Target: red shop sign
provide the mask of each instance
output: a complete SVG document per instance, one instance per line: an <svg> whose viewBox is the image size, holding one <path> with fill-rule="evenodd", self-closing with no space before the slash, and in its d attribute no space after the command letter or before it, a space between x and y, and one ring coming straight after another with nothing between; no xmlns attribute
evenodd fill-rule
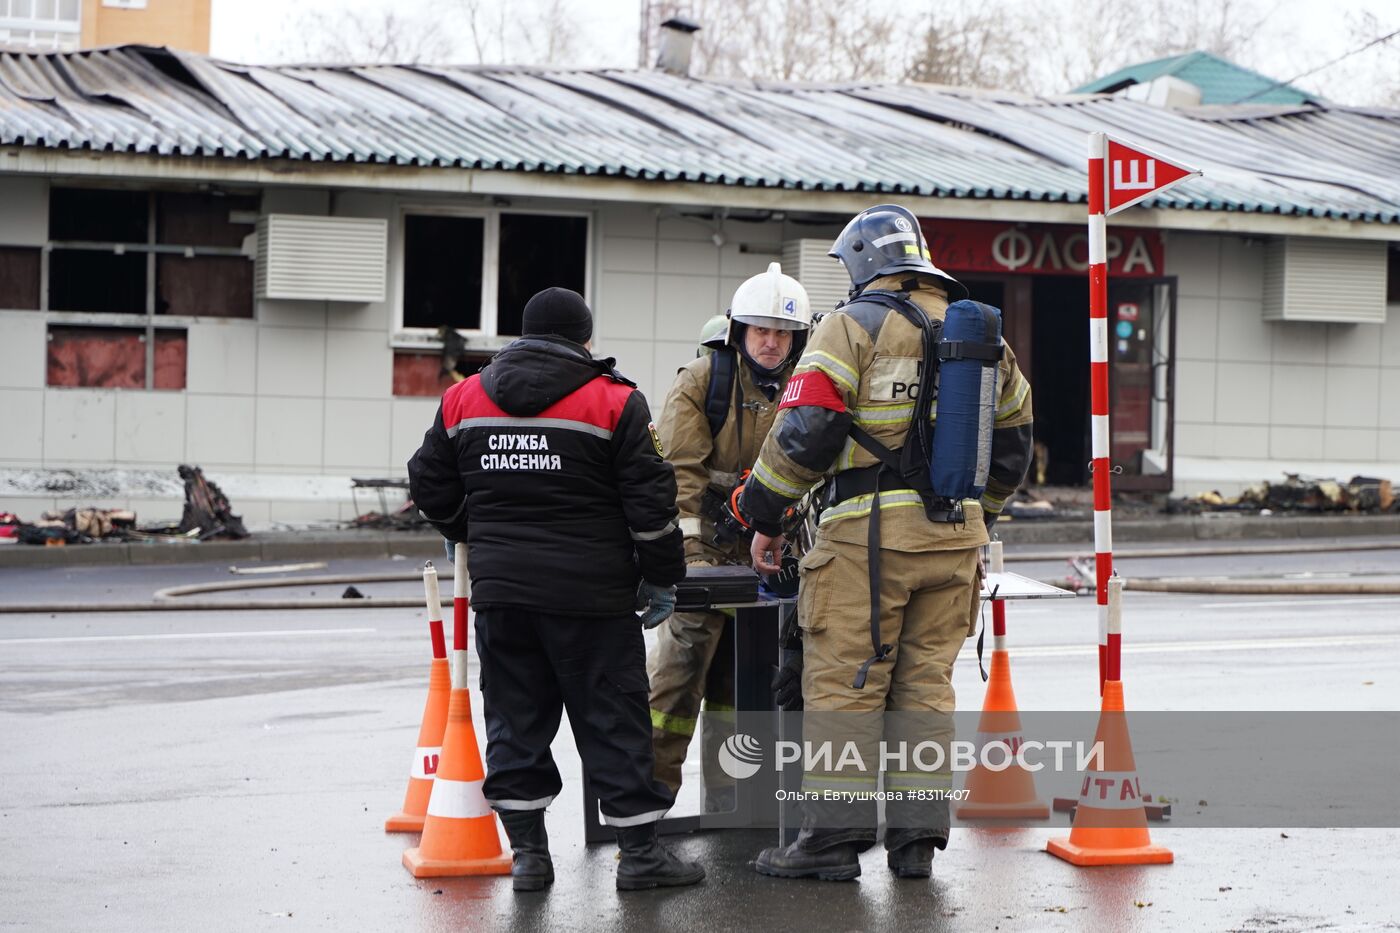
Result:
<svg viewBox="0 0 1400 933"><path fill-rule="evenodd" d="M1088 246L1085 228L1080 226L959 220L924 220L922 226L935 264L951 272L987 272L1056 275L1083 275L1088 268ZM1153 230L1109 227L1106 246L1110 278L1156 277L1162 274L1164 253L1160 232Z"/></svg>

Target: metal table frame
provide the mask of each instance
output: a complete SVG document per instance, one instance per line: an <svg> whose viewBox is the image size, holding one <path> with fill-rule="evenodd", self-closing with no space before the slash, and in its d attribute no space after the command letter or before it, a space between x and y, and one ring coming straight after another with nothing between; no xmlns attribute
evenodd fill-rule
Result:
<svg viewBox="0 0 1400 933"><path fill-rule="evenodd" d="M801 716L797 713L780 714L774 705L771 689L772 673L779 660L782 609L796 600L767 599L752 603L712 605L712 609L734 609L735 733L775 734L779 741L789 740L786 730L801 730ZM735 783L735 809L724 812L665 818L658 822L658 832L666 835L719 829L752 828L758 825L759 801L772 800L779 788L793 792L801 787L801 769L776 770L764 768L752 777ZM992 572L984 578L981 599L989 600L995 592L998 599L1073 598L1075 594L1014 573ZM613 830L601 821L598 800L585 771L582 781L586 843L613 841ZM800 816L796 802L784 802L778 809L779 844L788 844L795 838Z"/></svg>
<svg viewBox="0 0 1400 933"><path fill-rule="evenodd" d="M735 611L733 636L735 677L735 733L763 733L772 731L774 720L781 739L783 725L794 713L780 718L773 702L771 683L774 668L778 664L782 609L796 600L769 599L745 604L718 604L709 608ZM664 818L658 822L658 830L662 835L756 826L760 801L771 801L779 785L779 773L766 768L751 778L735 782L735 809L723 812ZM583 807L586 843L614 841L614 830L601 821L597 798L585 770L583 781ZM746 723L754 723L754 727L746 729Z"/></svg>

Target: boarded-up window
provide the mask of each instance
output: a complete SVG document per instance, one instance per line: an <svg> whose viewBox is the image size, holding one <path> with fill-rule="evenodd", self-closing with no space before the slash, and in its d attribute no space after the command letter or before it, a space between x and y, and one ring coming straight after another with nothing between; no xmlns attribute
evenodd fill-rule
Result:
<svg viewBox="0 0 1400 933"><path fill-rule="evenodd" d="M105 328L55 325L48 328L47 386L142 389L146 387L146 336L144 331L130 328ZM185 389L186 378L187 336L184 330L162 329L156 331L154 389Z"/></svg>
<svg viewBox="0 0 1400 933"><path fill-rule="evenodd" d="M252 318L254 310L254 264L243 256L182 256L163 254L157 258L156 281L156 314L232 318ZM240 249L245 237L255 230L254 218L258 209L258 197L216 195L211 193L158 192L156 196L157 242L161 244L228 249ZM233 222L235 216L248 218L250 222Z"/></svg>
<svg viewBox="0 0 1400 933"><path fill-rule="evenodd" d="M154 374L154 388L158 390L182 390L186 388L187 359L188 340L186 331L177 329L157 329L155 333Z"/></svg>
<svg viewBox="0 0 1400 933"><path fill-rule="evenodd" d="M436 329L444 325L473 331L481 327L483 252L485 221L479 217L408 215L404 219L404 263L403 322L405 327Z"/></svg>
<svg viewBox="0 0 1400 933"><path fill-rule="evenodd" d="M15 310L20 309L24 310L39 309L40 303L41 252L38 248L0 247L0 309Z"/></svg>
<svg viewBox="0 0 1400 933"><path fill-rule="evenodd" d="M240 247L244 238L255 230L254 222L233 222L232 217L236 214L255 214L259 207L258 197L245 196L220 196L209 193L158 192L156 196L157 242L165 244L236 248Z"/></svg>
<svg viewBox="0 0 1400 933"><path fill-rule="evenodd" d="M448 375L442 373L443 356L436 352L399 351L394 354L393 377L393 395L403 397L440 397L455 381ZM466 375L475 374L490 361L491 353L470 355L457 361L457 371Z"/></svg>
<svg viewBox="0 0 1400 933"><path fill-rule="evenodd" d="M254 263L244 257L200 256L188 258L182 256L160 255L157 259L157 291L156 310L157 314L230 318L253 318Z"/></svg>
<svg viewBox="0 0 1400 933"><path fill-rule="evenodd" d="M530 297L544 288L554 286L567 288L583 294L585 290L588 221L586 217L501 213L500 218L499 276L496 335L520 335L523 308Z"/></svg>

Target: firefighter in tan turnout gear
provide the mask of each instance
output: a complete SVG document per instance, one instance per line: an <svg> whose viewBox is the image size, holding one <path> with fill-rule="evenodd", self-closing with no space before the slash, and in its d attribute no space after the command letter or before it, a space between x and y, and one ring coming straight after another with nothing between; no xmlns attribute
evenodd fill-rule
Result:
<svg viewBox="0 0 1400 933"><path fill-rule="evenodd" d="M675 471L678 493L677 503L688 566L750 563L748 538L725 511L734 491L752 465L776 415L778 402L804 346L811 315L806 291L774 262L766 272L742 282L733 297L726 326L709 335L701 346L706 352L680 369L665 402L660 425L663 448ZM699 721L703 696L707 726L702 729L706 746L716 745L733 727L732 617L719 611L675 613L659 630L659 639L649 656L650 700L657 778L675 791L681 785L681 768ZM718 770L712 753L703 757L707 808L727 810L733 781Z"/></svg>
<svg viewBox="0 0 1400 933"><path fill-rule="evenodd" d="M764 850L753 864L764 875L845 880L860 875L858 855L876 842L876 801L879 772L885 771L887 863L899 878L928 878L935 849L947 847L951 767L931 754L904 760L881 756L880 740L891 750L952 741L952 664L975 625L979 600L978 551L1004 502L1025 477L1033 445L1030 388L1000 336L999 311L973 302L958 303L958 321L972 313L993 322L995 341L951 343L940 336L951 320L948 301L965 298L967 290L932 263L917 218L904 208L881 204L854 217L830 250L852 276L852 298L815 327L738 504L756 532L751 546L757 570L770 572L782 542L779 517L825 474L831 491L812 550L802 559L799 617L803 638L804 743L815 749L830 741L833 756L806 760L802 827L793 845ZM942 432L959 430L953 411L949 366L955 361L971 362L980 380L980 413L968 446L986 491L978 499L938 497L929 473L938 467L940 451L957 447ZM840 756L849 741L861 753L859 767Z"/></svg>

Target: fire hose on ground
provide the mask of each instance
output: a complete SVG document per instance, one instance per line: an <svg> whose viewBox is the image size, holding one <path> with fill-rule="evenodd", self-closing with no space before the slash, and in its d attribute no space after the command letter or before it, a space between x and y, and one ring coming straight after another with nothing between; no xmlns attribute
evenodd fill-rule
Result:
<svg viewBox="0 0 1400 933"><path fill-rule="evenodd" d="M33 614L176 611L199 612L254 610L374 609L414 609L422 607L422 597L300 598L259 600L193 599L204 594L282 588L297 588L380 583L416 583L422 579L419 570L382 573L363 573L289 577L264 580L219 581L168 587L157 590L149 600L72 603L0 603L0 614ZM1322 580L1234 580L1215 577L1170 577L1162 578L1127 578L1124 588L1141 592L1232 595L1400 595L1400 581ZM1227 546L1124 549L1115 553L1117 559L1171 558L1367 551L1400 549L1400 542L1371 541L1306 545L1290 543L1252 547ZM1006 562L1084 561L1083 549L1005 555ZM1080 563L1079 573L1083 574L1086 566Z"/></svg>

